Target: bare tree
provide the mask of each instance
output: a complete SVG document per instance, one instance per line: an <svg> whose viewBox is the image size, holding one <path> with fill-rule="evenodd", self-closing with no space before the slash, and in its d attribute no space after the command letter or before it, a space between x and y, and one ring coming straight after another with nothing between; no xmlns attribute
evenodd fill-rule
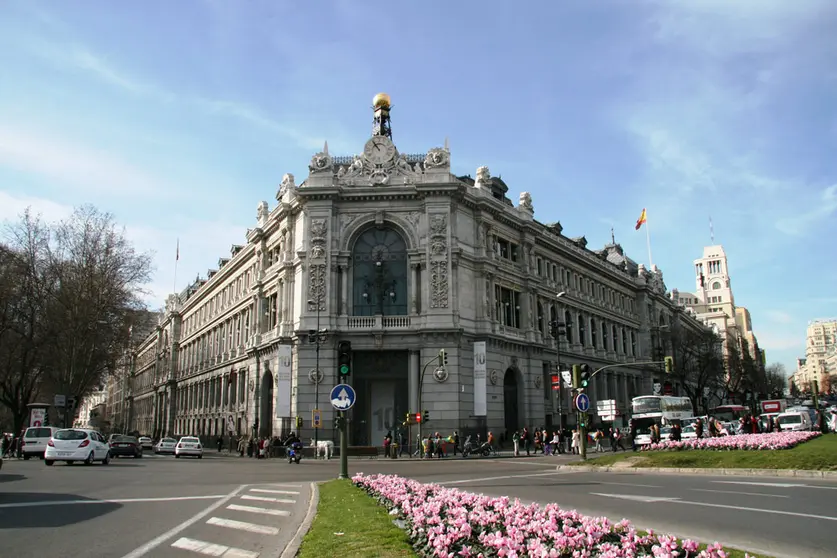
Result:
<svg viewBox="0 0 837 558"><path fill-rule="evenodd" d="M764 392L767 397L774 398L783 398L787 382L786 371L784 365L780 363L772 363L765 368L765 387Z"/></svg>
<svg viewBox="0 0 837 558"><path fill-rule="evenodd" d="M47 303L54 284L48 259L49 229L27 210L17 223L10 225L6 232L8 244L0 247L0 404L4 405L11 416L13 431L17 434L24 426L29 405L38 396L43 374L47 365L43 358L49 337L49 322L46 312Z"/></svg>
<svg viewBox="0 0 837 558"><path fill-rule="evenodd" d="M77 209L69 219L56 225L50 252L50 266L56 279L56 288L49 300L48 312L52 326L47 375L54 387L64 394L83 397L103 381L116 362L128 339L130 322L133 312L143 307L141 286L149 281L152 268L150 254L138 254L122 229L117 228L112 215L100 212L92 206L84 206Z"/></svg>
<svg viewBox="0 0 837 558"><path fill-rule="evenodd" d="M668 335L674 361L672 376L680 381L683 390L690 399L695 410L703 409L704 413L708 412L708 402L704 395L707 391L712 392L723 386L724 373L723 362L721 355L721 339L711 330L692 331L681 326L672 329Z"/></svg>

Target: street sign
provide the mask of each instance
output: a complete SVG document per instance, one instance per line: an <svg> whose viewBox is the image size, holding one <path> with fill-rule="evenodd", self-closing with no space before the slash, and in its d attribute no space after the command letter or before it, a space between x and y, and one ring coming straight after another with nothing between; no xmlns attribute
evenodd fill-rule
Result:
<svg viewBox="0 0 837 558"><path fill-rule="evenodd" d="M57 394L55 395L54 396L54 401L53 405L58 408L62 408L66 406L67 401L66 400L66 396L64 395Z"/></svg>
<svg viewBox="0 0 837 558"><path fill-rule="evenodd" d="M581 412L587 412L590 406L590 402L589 398L586 394L582 393L576 397L576 405L577 409Z"/></svg>
<svg viewBox="0 0 837 558"><path fill-rule="evenodd" d="M355 403L356 397L356 393L350 385L346 384L337 384L331 391L330 396L331 404L336 410L343 411L349 410Z"/></svg>
<svg viewBox="0 0 837 558"><path fill-rule="evenodd" d="M313 428L318 429L316 428L321 428L321 419L322 421L321 411L318 409L314 409L312 412L312 422Z"/></svg>

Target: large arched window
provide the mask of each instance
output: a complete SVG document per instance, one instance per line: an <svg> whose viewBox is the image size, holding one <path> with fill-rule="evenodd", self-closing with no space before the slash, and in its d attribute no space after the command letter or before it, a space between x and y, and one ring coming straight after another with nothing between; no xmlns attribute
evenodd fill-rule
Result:
<svg viewBox="0 0 837 558"><path fill-rule="evenodd" d="M355 243L352 254L353 262L353 315L367 316L380 315L406 315L408 309L407 292L408 268L406 244L400 234L391 228L373 228L362 233Z"/></svg>

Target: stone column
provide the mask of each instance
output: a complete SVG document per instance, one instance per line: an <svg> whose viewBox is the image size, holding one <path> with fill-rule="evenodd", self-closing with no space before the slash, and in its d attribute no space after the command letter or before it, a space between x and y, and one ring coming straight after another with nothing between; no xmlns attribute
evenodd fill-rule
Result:
<svg viewBox="0 0 837 558"><path fill-rule="evenodd" d="M340 267L340 275L341 280L340 289L341 294L340 309L340 315L344 316L348 315L350 303L349 296L349 264L342 264Z"/></svg>
<svg viewBox="0 0 837 558"><path fill-rule="evenodd" d="M420 361L420 351L414 350L409 352L408 380L409 390L408 399L410 408L408 410L412 412L420 412L419 405L419 378L421 362Z"/></svg>
<svg viewBox="0 0 837 558"><path fill-rule="evenodd" d="M421 303L421 263L415 262L410 264L411 271L410 300L411 307L410 312L413 315L417 315L420 307L424 307Z"/></svg>

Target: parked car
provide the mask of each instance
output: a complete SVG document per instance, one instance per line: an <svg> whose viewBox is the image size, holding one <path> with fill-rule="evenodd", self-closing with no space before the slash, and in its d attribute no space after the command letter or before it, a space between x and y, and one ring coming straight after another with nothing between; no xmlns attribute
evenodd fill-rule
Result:
<svg viewBox="0 0 837 558"><path fill-rule="evenodd" d="M809 413L802 411L790 411L778 415L775 420L781 427L781 431L811 431L813 426Z"/></svg>
<svg viewBox="0 0 837 558"><path fill-rule="evenodd" d="M102 435L97 431L90 429L61 429L56 432L49 441L44 456L44 461L47 466L52 466L55 461L64 461L71 464L77 461L83 461L85 465L89 465L96 461L101 461L103 465L108 465L110 458L110 447Z"/></svg>
<svg viewBox="0 0 837 558"><path fill-rule="evenodd" d="M178 458L182 456L192 456L202 459L202 446L199 438L195 437L181 437L176 446L175 451L175 457Z"/></svg>
<svg viewBox="0 0 837 558"><path fill-rule="evenodd" d="M52 435L61 429L51 426L40 426L38 427L31 427L27 428L24 434L22 442L22 453L25 461L33 457L43 458L49 440L54 436Z"/></svg>
<svg viewBox="0 0 837 558"><path fill-rule="evenodd" d="M118 435L114 436L111 436L109 443L111 457L127 456L137 458L143 458L143 452L139 441L133 437L122 435Z"/></svg>
<svg viewBox="0 0 837 558"><path fill-rule="evenodd" d="M154 454L175 454L176 447L178 442L173 438L162 438L154 448Z"/></svg>
<svg viewBox="0 0 837 558"><path fill-rule="evenodd" d="M153 449L153 442L151 438L147 436L142 436L138 438L138 439L142 449Z"/></svg>

